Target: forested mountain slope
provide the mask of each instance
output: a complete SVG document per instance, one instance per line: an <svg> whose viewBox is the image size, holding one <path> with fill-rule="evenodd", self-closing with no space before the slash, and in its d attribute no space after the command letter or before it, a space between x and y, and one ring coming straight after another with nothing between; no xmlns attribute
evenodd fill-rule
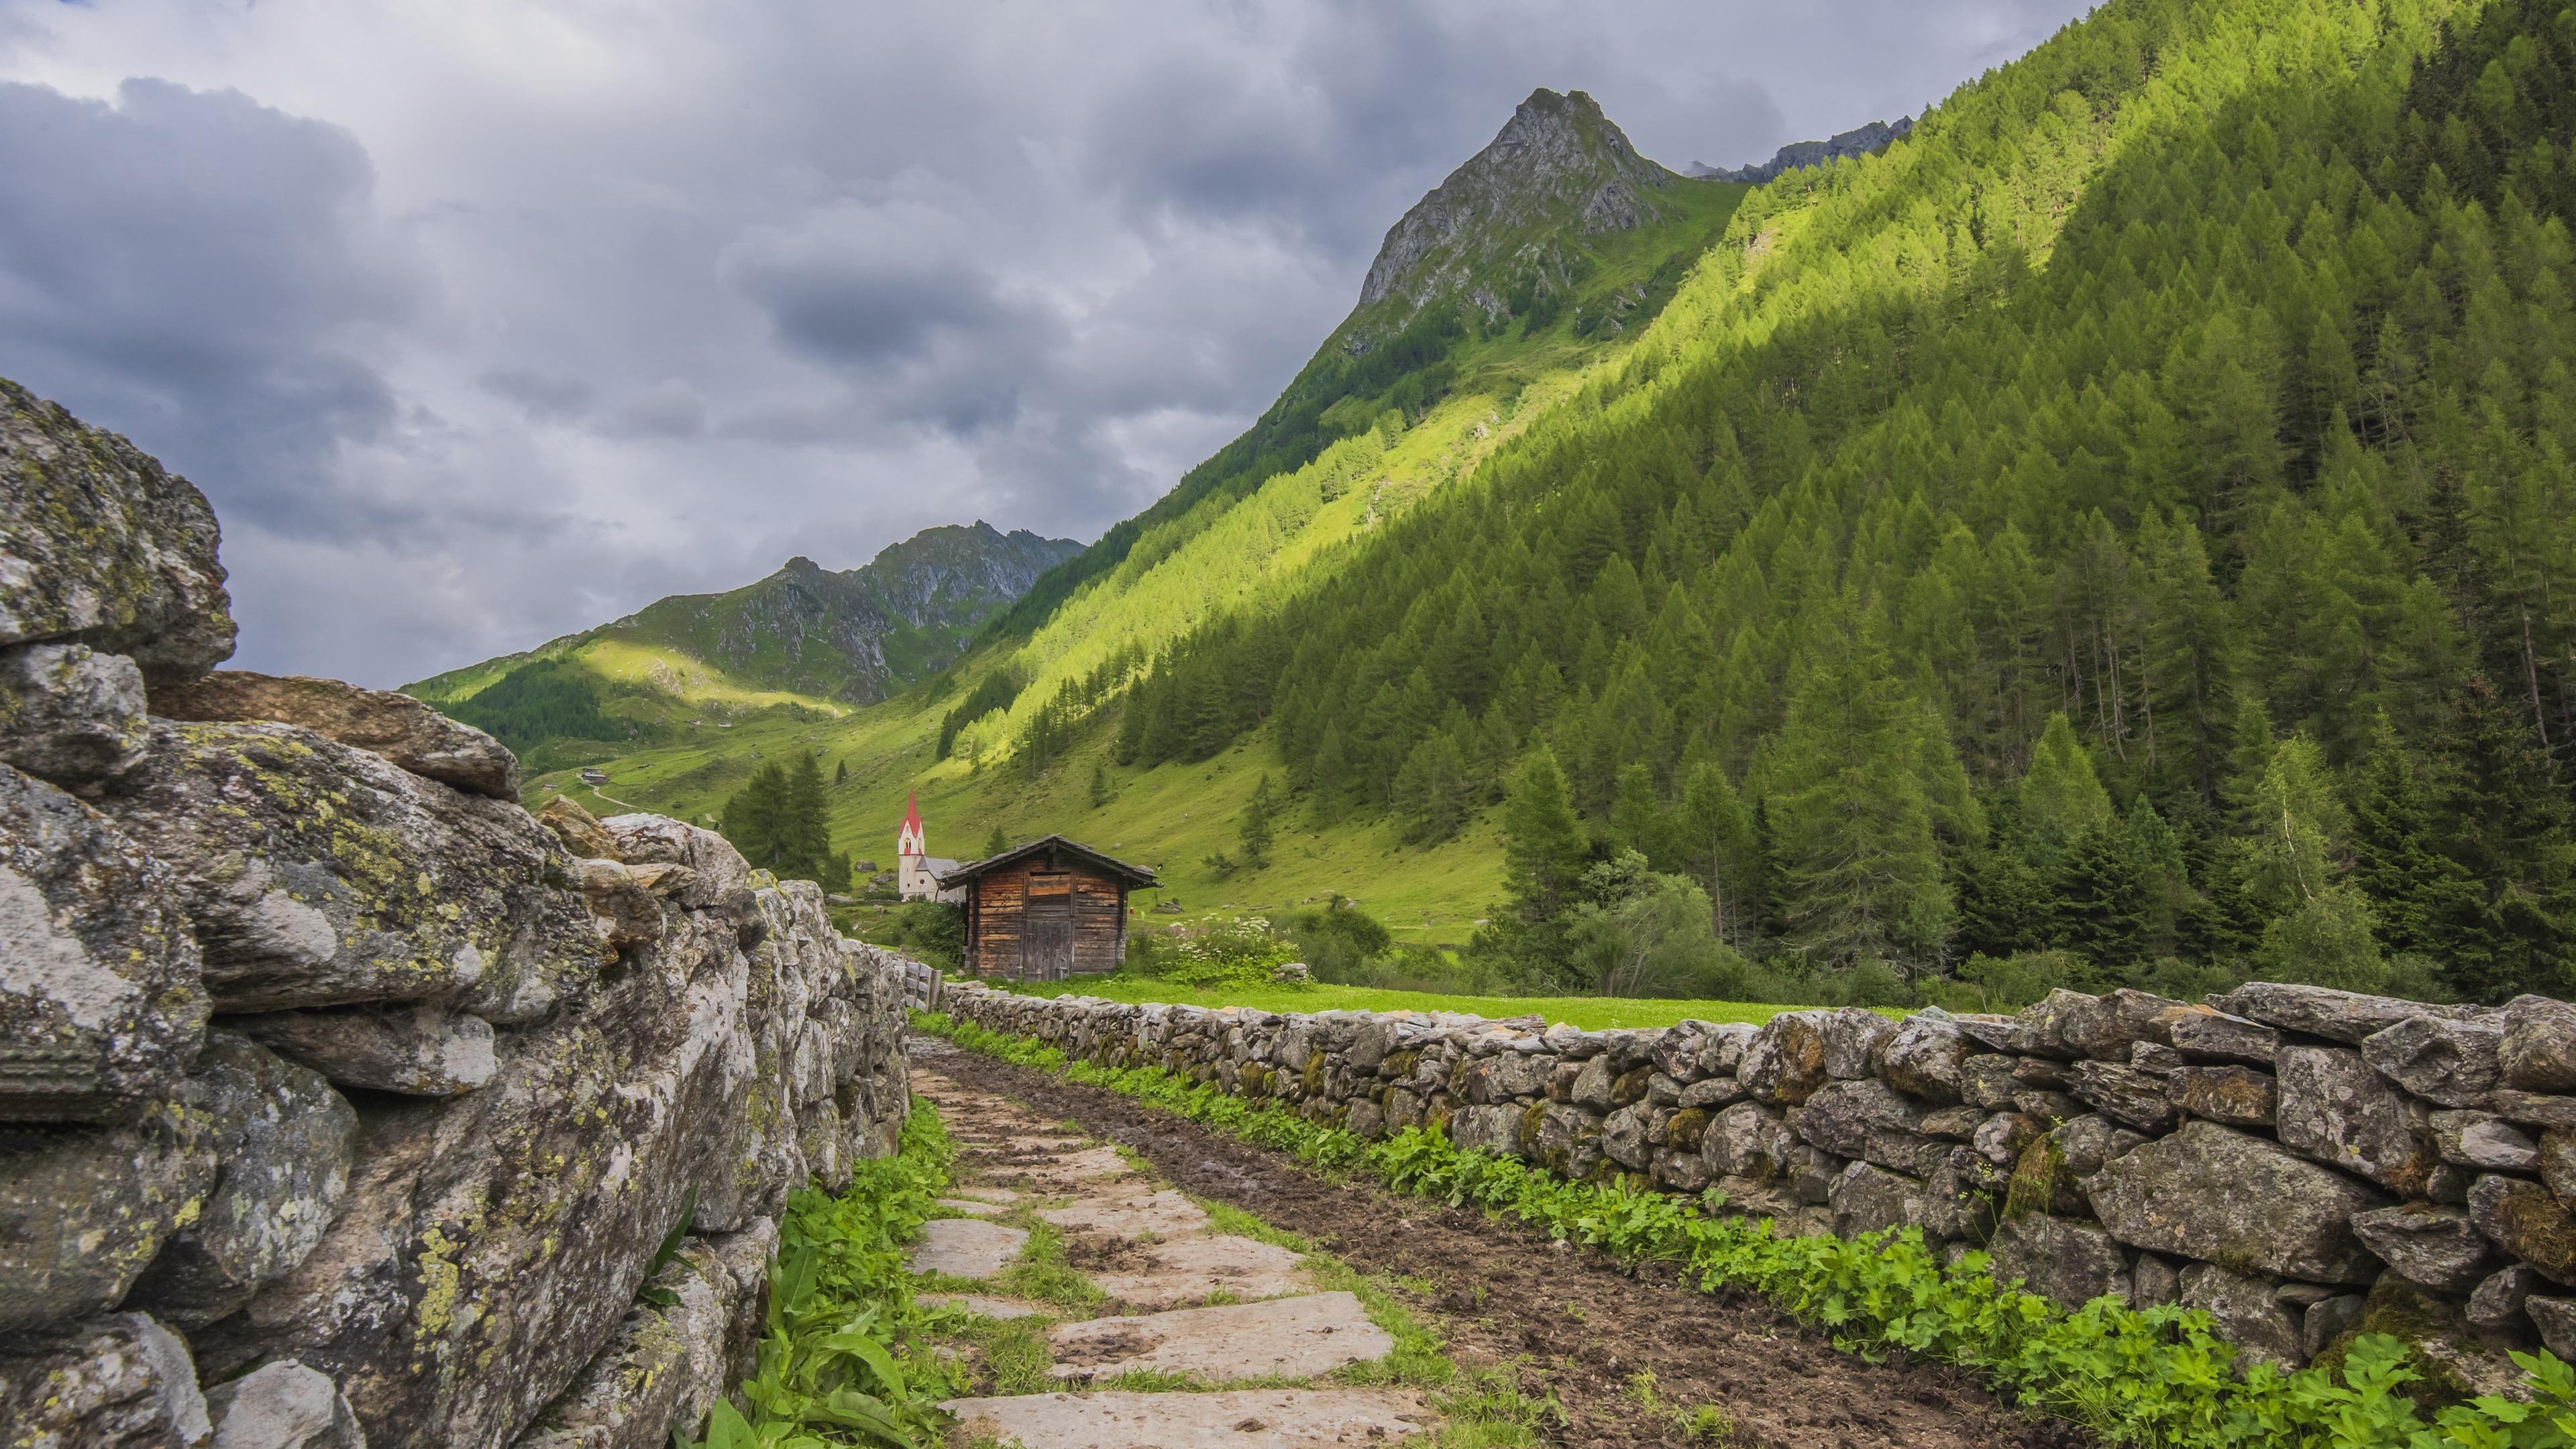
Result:
<svg viewBox="0 0 2576 1449"><path fill-rule="evenodd" d="M2024 58L1961 89L1883 155L1790 174L1755 193L1619 372L1537 418L1466 479L1394 520L1315 590L1213 619L1143 668L1118 719L1124 761L1197 760L1258 731L1318 815L1393 813L1418 840L1454 832L1536 746L1550 746L1598 833L1708 884L1727 937L1749 951L1916 970L2052 946L2117 975L2213 963L2342 985L2567 994L2576 902L2568 784L2576 762L2576 271L2567 218L2576 196L2576 13L2550 0L2114 0Z"/></svg>
<svg viewBox="0 0 2576 1449"><path fill-rule="evenodd" d="M631 737L639 726L695 704L721 708L872 703L952 663L978 628L1081 546L1016 530L1007 535L980 523L932 528L888 547L861 568L834 572L799 556L765 579L728 593L666 597L625 618L530 651L461 669L406 687L406 691L493 732L523 751L554 740L613 740Z"/></svg>

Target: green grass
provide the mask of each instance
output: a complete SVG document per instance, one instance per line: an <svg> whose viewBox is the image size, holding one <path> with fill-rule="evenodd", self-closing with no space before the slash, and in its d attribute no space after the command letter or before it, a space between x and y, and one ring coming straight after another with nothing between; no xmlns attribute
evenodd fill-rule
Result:
<svg viewBox="0 0 2576 1449"><path fill-rule="evenodd" d="M1126 1003L1160 1002L1212 1006L1241 1006L1280 1012L1312 1012L1340 1009L1443 1011L1470 1013L1497 1019L1540 1013L1552 1024L1564 1023L1587 1029L1669 1026L1686 1019L1760 1024L1796 1006L1717 1001L1586 997L1511 997L1456 995L1321 984L1304 987L1246 987L1195 989L1153 979L1109 977L1016 988L1026 994L1046 996L1089 995ZM1902 1011L1890 1008L1886 1014L1901 1017Z"/></svg>

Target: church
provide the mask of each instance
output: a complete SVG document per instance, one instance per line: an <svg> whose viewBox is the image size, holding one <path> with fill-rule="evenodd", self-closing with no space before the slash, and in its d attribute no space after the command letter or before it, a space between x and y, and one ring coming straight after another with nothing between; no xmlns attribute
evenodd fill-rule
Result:
<svg viewBox="0 0 2576 1449"><path fill-rule="evenodd" d="M927 856L924 823L918 811L916 798L908 793L906 816L899 827L897 853L897 882L899 895L902 900L930 899L963 902L967 891L961 886L942 889L938 876L957 869L959 862L953 859Z"/></svg>

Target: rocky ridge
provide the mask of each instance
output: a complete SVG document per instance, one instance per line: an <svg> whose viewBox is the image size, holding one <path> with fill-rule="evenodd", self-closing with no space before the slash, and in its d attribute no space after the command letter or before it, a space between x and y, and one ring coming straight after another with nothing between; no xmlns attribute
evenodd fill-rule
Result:
<svg viewBox="0 0 2576 1449"><path fill-rule="evenodd" d="M846 1183L854 1159L891 1151L907 1105L901 961L836 935L812 884L769 879L713 833L651 815L595 820L559 801L542 821L516 805L517 762L498 743L407 698L330 681L214 672L232 647L214 517L198 491L117 439L0 382L0 1156L0 1443L18 1446L661 1446L740 1380L760 1321L777 1212L791 1188Z"/></svg>
<svg viewBox="0 0 2576 1449"><path fill-rule="evenodd" d="M1693 161L1684 174L1696 178L1752 184L1766 183L1791 170L1824 165L1830 161L1874 154L1911 133L1914 121L1908 116L1892 124L1876 121L1821 141L1800 141L1781 147L1769 161L1728 170Z"/></svg>
<svg viewBox="0 0 2576 1449"><path fill-rule="evenodd" d="M1373 1139L1415 1126L1585 1180L1620 1175L1682 1194L1722 1190L1724 1211L1768 1217L1783 1235L1917 1229L1951 1261L1985 1248L1997 1274L2070 1307L2107 1295L2138 1306L2175 1302L2208 1310L2245 1359L2295 1366L2333 1355L2352 1332L2391 1332L2412 1345L2420 1368L2455 1393L2508 1391L2520 1378L2503 1349L2541 1347L2576 1354L2576 1005L2530 995L2497 1009L2429 1005L2304 986L2254 984L2195 1005L2125 989L2097 997L2062 991L2013 1017L1922 1011L1900 1022L1860 1009L1787 1011L1763 1026L1686 1022L1668 1029L1595 1032L1450 1014L1343 1011L1304 1014L1010 996L971 982L914 982L917 999L987 1028L1032 1037L1104 1066L1161 1066Z"/></svg>

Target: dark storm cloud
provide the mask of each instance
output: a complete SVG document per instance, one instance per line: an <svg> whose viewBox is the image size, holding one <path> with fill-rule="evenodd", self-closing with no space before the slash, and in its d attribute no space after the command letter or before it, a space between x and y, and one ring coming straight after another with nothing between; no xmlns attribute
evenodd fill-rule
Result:
<svg viewBox="0 0 2576 1449"><path fill-rule="evenodd" d="M1534 86L1589 89L1645 153L1674 166L1763 160L1779 144L1909 112L2046 35L2081 0L1841 0L1832 9L1658 0L1612 8L1521 0L1105 0L588 8L219 5L159 0L38 8L0 0L0 372L130 435L207 488L222 515L244 630L243 664L396 683L623 614L660 594L737 586L799 551L843 567L926 525L974 519L1086 538L1142 506L1261 411L1349 307L1381 236L1411 203L1489 139Z"/></svg>
<svg viewBox="0 0 2576 1449"><path fill-rule="evenodd" d="M89 415L111 419L212 487L225 515L297 533L347 534L414 511L400 500L376 498L332 466L343 443L386 435L403 406L368 356L373 332L414 319L428 287L415 257L371 217L372 168L346 130L273 111L236 92L198 92L154 80L123 84L114 103L72 99L45 87L0 83L0 372Z"/></svg>

